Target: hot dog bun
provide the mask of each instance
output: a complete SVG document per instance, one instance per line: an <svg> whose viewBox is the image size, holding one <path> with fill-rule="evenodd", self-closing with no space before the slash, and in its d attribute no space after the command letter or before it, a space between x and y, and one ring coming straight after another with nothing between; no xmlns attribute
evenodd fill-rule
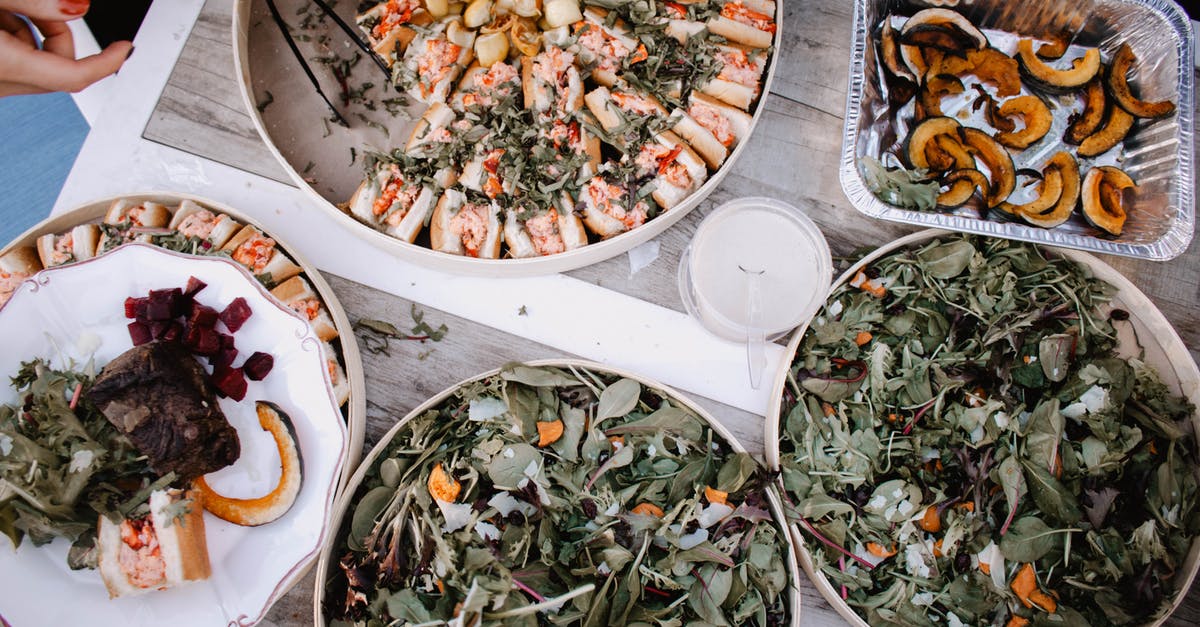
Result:
<svg viewBox="0 0 1200 627"><path fill-rule="evenodd" d="M455 218L464 207L469 204L466 196L459 190L449 189L444 192L435 209L430 224L431 246L437 251L458 255L465 255L469 254L464 244L462 233ZM499 207L494 202L487 204L487 214L485 218L485 234L476 252L478 258L495 259L499 257L499 253L502 230L499 217Z"/></svg>
<svg viewBox="0 0 1200 627"><path fill-rule="evenodd" d="M591 232L606 240L644 222L649 208L645 199L632 203L634 209L629 209L630 201L629 190L606 180L600 176L594 176L580 191L580 202L583 214L583 222Z"/></svg>
<svg viewBox="0 0 1200 627"><path fill-rule="evenodd" d="M99 571L111 598L139 594L152 590L167 588L191 581L207 579L211 574L207 547L202 505L194 498L194 493L173 489L154 491L150 497L150 513L140 519L127 519L115 524L103 515L99 517L97 541ZM156 539L159 549L157 557L149 551L138 551L130 547L122 538L122 526L127 524L142 526L142 533L133 532L134 536Z"/></svg>
<svg viewBox="0 0 1200 627"><path fill-rule="evenodd" d="M314 331L323 342L328 342L338 337L338 332L328 312L324 306L319 295L313 290L307 280L300 276L295 276L283 282L271 290L271 294L281 302L307 318Z"/></svg>
<svg viewBox="0 0 1200 627"><path fill-rule="evenodd" d="M230 253L234 260L246 266L255 276L270 275L270 283L277 285L301 273L302 269L276 247L273 239L267 237L258 229L250 225L245 225L220 249ZM269 251L263 259L256 259L255 251L251 250L253 242L265 240L270 243L262 248Z"/></svg>
<svg viewBox="0 0 1200 627"><path fill-rule="evenodd" d="M616 20L612 26L608 26L608 10L599 7L589 6L583 10L583 20L575 25L577 36L584 33L583 28L595 28L601 31L605 37L613 39L628 52L625 56L633 54L637 49L639 42L629 35L628 28L622 20ZM615 72L597 67L592 69L591 78L598 84L611 87L619 81ZM601 61L592 51L580 44L573 48L585 64L594 64ZM613 59L618 65L623 62L625 57Z"/></svg>
<svg viewBox="0 0 1200 627"><path fill-rule="evenodd" d="M61 235L51 234L46 234L39 237L36 242L37 252L43 267L51 267L88 259L95 256L100 237L100 228L94 224L83 224L75 227L69 232Z"/></svg>
<svg viewBox="0 0 1200 627"><path fill-rule="evenodd" d="M423 152L427 152L430 146L438 143L439 131L448 127L455 119L455 112L443 102L433 102L414 126L405 147L405 152L410 155L420 156Z"/></svg>
<svg viewBox="0 0 1200 627"><path fill-rule="evenodd" d="M166 206L152 201L138 202L130 199L122 198L114 201L106 212L103 222L107 224L117 225L130 220L130 212L140 208L136 219L138 224L143 227L158 228L166 227L171 219L171 212Z"/></svg>
<svg viewBox="0 0 1200 627"><path fill-rule="evenodd" d="M533 57L526 59L522 64L522 85L525 107L537 113L553 113L557 115L578 111L583 102L583 81L573 63L574 54L555 47L549 47ZM561 75L565 75L567 85L565 94L559 95L557 86ZM555 74L553 82L545 80L545 76L551 74L561 64L563 67L562 72Z"/></svg>
<svg viewBox="0 0 1200 627"><path fill-rule="evenodd" d="M730 41L756 48L766 48L772 45L775 34L752 25L719 14L708 20L707 27L710 32L721 36ZM774 8L771 2L770 11L761 10L767 8L765 2L748 3L740 0L726 3L722 10L729 9L740 11L742 16L749 12L757 14L751 21L767 19L774 26Z"/></svg>
<svg viewBox="0 0 1200 627"><path fill-rule="evenodd" d="M177 230L190 230L194 222L212 220L212 228L206 239L215 249L219 249L227 243L233 235L239 231L242 225L235 219L225 214L210 210L191 200L184 199L180 204L169 222L168 227Z"/></svg>
<svg viewBox="0 0 1200 627"><path fill-rule="evenodd" d="M475 35L474 31L462 27L461 17L455 16L443 19L438 25L440 32L436 30L428 35L417 35L407 47L403 59L406 70L417 77L420 82L407 92L417 101L429 104L436 102L444 102L462 70L470 63L474 55L473 43ZM431 53L431 47L434 41L439 39L447 41L459 47L459 53L454 62L441 77L431 84L426 85L427 76L421 75L422 58Z"/></svg>
<svg viewBox="0 0 1200 627"><path fill-rule="evenodd" d="M672 130L684 138L689 143L711 168L716 169L725 159L734 146L749 134L752 118L747 113L701 93L692 93L687 110L677 109L672 113L672 117L678 117L679 121Z"/></svg>
<svg viewBox="0 0 1200 627"><path fill-rule="evenodd" d="M325 361L328 375L333 392L339 406L344 405L349 398L350 392L349 383L342 367L338 360L336 352L332 344L326 342L322 344L322 356Z"/></svg>
<svg viewBox="0 0 1200 627"><path fill-rule="evenodd" d="M672 112L672 117L678 120L672 130L686 140L688 143L710 168L716 169L724 162L728 155L728 150L708 131L682 109L677 109Z"/></svg>
<svg viewBox="0 0 1200 627"><path fill-rule="evenodd" d="M554 254L539 251L533 235L528 228L528 223L518 219L516 210L511 209L506 211L503 229L504 240L508 247L510 255L514 258L536 257L542 254ZM587 238L582 222L573 212L556 208L552 209L557 236L561 239L563 250L572 250L586 244Z"/></svg>
<svg viewBox="0 0 1200 627"><path fill-rule="evenodd" d="M684 166L690 179L690 184L686 186L678 186L669 182L661 174L655 178L656 188L650 195L663 210L668 210L676 206L702 185L707 176L707 169L701 158L684 142L676 135L669 131L664 131L654 138L657 142L671 149L682 148L676 158L676 162Z"/></svg>
<svg viewBox="0 0 1200 627"><path fill-rule="evenodd" d="M747 110L761 90L762 75L765 70L765 53L735 44L722 44L717 46L719 55L733 61L744 64L743 68L723 67L719 75L700 88L702 92L743 110ZM747 80L739 81L734 78L744 76Z"/></svg>

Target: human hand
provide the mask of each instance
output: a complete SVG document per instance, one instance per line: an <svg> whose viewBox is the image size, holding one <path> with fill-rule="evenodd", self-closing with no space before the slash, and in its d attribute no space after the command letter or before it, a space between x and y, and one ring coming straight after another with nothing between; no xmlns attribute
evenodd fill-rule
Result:
<svg viewBox="0 0 1200 627"><path fill-rule="evenodd" d="M72 33L65 22L82 17L89 10L90 0L0 0L0 97L11 95L45 93L53 91L78 92L95 82L116 72L132 52L132 43L127 41L115 42L98 54L76 60ZM42 48L38 48L34 34L25 22L18 16L24 16L30 20L43 37Z"/></svg>

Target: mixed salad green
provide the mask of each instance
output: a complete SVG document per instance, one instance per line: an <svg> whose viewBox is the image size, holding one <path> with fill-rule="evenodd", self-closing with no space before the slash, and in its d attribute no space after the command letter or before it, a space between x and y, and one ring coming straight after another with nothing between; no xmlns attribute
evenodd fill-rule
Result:
<svg viewBox="0 0 1200 627"><path fill-rule="evenodd" d="M1070 260L1046 255L1032 245L996 239L950 236L883 256L836 289L800 343L782 398L781 469L788 502L806 536L817 568L857 613L870 625L984 624L1085 625L1145 623L1165 614L1178 592L1177 582L1199 527L1194 406L1164 385L1152 367L1118 352L1118 332L1132 332L1128 313L1110 306L1113 288Z"/></svg>
<svg viewBox="0 0 1200 627"><path fill-rule="evenodd" d="M333 625L684 625L780 625L790 622L787 538L770 513L765 474L749 455L735 452L703 420L662 393L632 380L580 369L510 365L497 374L465 384L443 403L406 423L371 464L352 501L334 547L323 612Z"/></svg>
<svg viewBox="0 0 1200 627"><path fill-rule="evenodd" d="M27 537L37 547L62 537L72 543L67 562L74 569L96 567L95 541L98 517L107 514L115 520L147 513L150 492L170 486L177 479L173 472L160 477L150 469L148 461L115 426L83 398L96 377L90 365L76 370L54 370L43 360L26 361L11 382L21 401L15 405L0 405L0 529L18 548Z"/></svg>

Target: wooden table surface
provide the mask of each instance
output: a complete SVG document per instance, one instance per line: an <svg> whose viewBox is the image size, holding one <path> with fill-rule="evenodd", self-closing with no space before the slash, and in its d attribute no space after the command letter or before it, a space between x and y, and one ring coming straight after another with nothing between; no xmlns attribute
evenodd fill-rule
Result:
<svg viewBox="0 0 1200 627"><path fill-rule="evenodd" d="M855 250L881 245L915 229L869 219L856 212L842 193L838 173L851 37L852 3L847 0L793 0L785 5L783 45L772 90L765 100L766 112L744 155L714 194L696 210L657 239L658 258L633 275L626 255L569 273L573 277L682 312L675 276L679 258L700 220L716 205L738 196L757 195L773 196L803 208L821 227L836 258L850 256ZM288 179L259 138L245 111L234 79L230 29L232 0L208 0L143 133L145 138L287 183ZM563 356L554 349L435 311L426 312L430 321L446 323L451 331L427 358L418 361L417 354L428 348L405 344L389 356L364 353L368 410L367 447L371 446L394 422L425 399L457 381L512 360ZM1200 246L1194 244L1183 256L1165 263L1105 257L1106 261L1133 280L1161 308L1197 359L1200 349ZM364 317L407 322L410 302L335 276L327 276L352 321ZM697 397L754 453L762 450L762 417ZM310 574L276 605L266 624L294 625L311 623L313 578ZM803 576L803 625L835 625L844 623ZM1200 587L1195 587L1168 625L1200 624Z"/></svg>

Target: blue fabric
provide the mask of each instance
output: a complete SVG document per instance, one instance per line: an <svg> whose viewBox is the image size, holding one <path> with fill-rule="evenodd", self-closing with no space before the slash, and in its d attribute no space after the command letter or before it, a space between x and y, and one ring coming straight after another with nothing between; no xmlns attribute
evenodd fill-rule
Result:
<svg viewBox="0 0 1200 627"><path fill-rule="evenodd" d="M47 217L90 129L68 93L49 94L0 98L0 191L0 248L38 222Z"/></svg>

